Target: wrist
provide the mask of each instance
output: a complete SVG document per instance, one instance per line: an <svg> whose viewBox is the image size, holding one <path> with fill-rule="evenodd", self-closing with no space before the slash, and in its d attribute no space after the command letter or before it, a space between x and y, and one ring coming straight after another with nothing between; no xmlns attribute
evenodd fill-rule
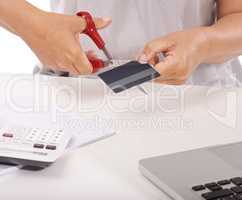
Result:
<svg viewBox="0 0 242 200"><path fill-rule="evenodd" d="M198 64L206 63L210 56L212 52L211 53L212 47L211 49L212 41L212 31L211 27L201 27L195 30L196 32L197 30L197 34L195 34L195 38L197 42L197 52L199 60L198 59Z"/></svg>

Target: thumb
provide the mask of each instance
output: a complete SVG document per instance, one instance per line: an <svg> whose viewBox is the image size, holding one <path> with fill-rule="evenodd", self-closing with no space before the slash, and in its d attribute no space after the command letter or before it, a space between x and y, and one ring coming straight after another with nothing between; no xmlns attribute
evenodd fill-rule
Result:
<svg viewBox="0 0 242 200"><path fill-rule="evenodd" d="M109 17L104 17L102 18L94 18L94 22L96 26L97 29L101 29L105 28L111 24L112 23L112 19Z"/></svg>
<svg viewBox="0 0 242 200"><path fill-rule="evenodd" d="M166 51L172 47L172 42L167 38L163 37L152 41L146 44L143 50L141 55L139 57L139 61L143 62L147 62L151 60L157 56L157 54L162 53Z"/></svg>
<svg viewBox="0 0 242 200"><path fill-rule="evenodd" d="M75 26L74 29L75 32L81 32L79 33L83 32L86 28L87 24L85 19L83 18L78 16L74 16L75 21L74 26ZM111 24L112 20L112 19L108 17L105 17L101 18L95 18L93 19L97 29L102 29L106 27Z"/></svg>

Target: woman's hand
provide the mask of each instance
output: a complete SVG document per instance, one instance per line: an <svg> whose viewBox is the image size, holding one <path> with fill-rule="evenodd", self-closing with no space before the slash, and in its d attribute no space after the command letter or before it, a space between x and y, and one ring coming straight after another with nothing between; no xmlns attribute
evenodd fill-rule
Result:
<svg viewBox="0 0 242 200"><path fill-rule="evenodd" d="M190 30L172 33L164 37L159 38L148 43L145 47L139 59L140 62L148 62L154 65L156 70L161 74L161 77L157 80L159 83L173 85L179 85L184 84L199 64L205 61L208 53L209 53L209 41L207 35L210 29L205 27L203 28L198 28ZM164 59L160 63L157 58L159 54L164 54Z"/></svg>
<svg viewBox="0 0 242 200"><path fill-rule="evenodd" d="M58 70L70 72L74 74L87 74L92 72L92 67L88 60L86 55L81 46L79 40L79 34L85 30L86 26L86 22L82 17L50 13L42 11L29 3L25 0L11 0L11 2L7 1L0 1L0 25L5 27L22 38L34 52L44 65L54 70ZM95 18L94 21L98 29L104 28L111 23L111 18Z"/></svg>
<svg viewBox="0 0 242 200"><path fill-rule="evenodd" d="M70 16L58 14L50 13L44 13L39 16L38 25L34 25L26 31L22 31L18 33L32 49L43 64L48 67L54 70L66 71L70 72L74 74L88 74L92 72L92 67L88 60L86 55L80 44L79 38L79 34L84 31L86 27L86 23L84 19L80 17L76 16ZM98 29L105 27L111 23L111 19L107 18L96 18L95 22Z"/></svg>

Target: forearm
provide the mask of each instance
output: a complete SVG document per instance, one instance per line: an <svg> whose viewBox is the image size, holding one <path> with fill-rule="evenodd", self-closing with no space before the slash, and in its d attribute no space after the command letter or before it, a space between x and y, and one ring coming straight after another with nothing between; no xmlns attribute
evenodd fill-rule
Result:
<svg viewBox="0 0 242 200"><path fill-rule="evenodd" d="M38 21L40 17L43 13L43 11L42 11L28 3L27 1L23 0L10 0L6 1L4 0L0 0L0 25L10 31L19 35L25 35L29 33L27 32L35 28L36 30L38 27Z"/></svg>
<svg viewBox="0 0 242 200"><path fill-rule="evenodd" d="M223 62L231 58L236 57L242 54L242 13L237 13L229 15L228 15L221 18L217 21L217 23L207 29L207 34L208 46L209 44L207 55L205 61L205 62L212 63Z"/></svg>

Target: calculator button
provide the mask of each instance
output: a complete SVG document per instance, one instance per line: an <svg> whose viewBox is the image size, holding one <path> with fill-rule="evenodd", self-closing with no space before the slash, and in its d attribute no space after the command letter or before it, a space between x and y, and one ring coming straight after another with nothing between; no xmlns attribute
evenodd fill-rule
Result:
<svg viewBox="0 0 242 200"><path fill-rule="evenodd" d="M49 138L51 135L51 131L45 130L44 132L43 130L39 136L38 140L36 140L42 143L46 143L49 139Z"/></svg>
<svg viewBox="0 0 242 200"><path fill-rule="evenodd" d="M43 143L47 142L47 138L44 136L40 138L36 141Z"/></svg>
<svg viewBox="0 0 242 200"><path fill-rule="evenodd" d="M54 145L48 145L47 144L46 149L51 150L56 150L57 147Z"/></svg>
<svg viewBox="0 0 242 200"><path fill-rule="evenodd" d="M50 143L55 144L56 144L60 143L62 139L63 133L58 131L58 132L54 134L50 141Z"/></svg>
<svg viewBox="0 0 242 200"><path fill-rule="evenodd" d="M37 138L39 136L40 132L38 129L33 129L29 131L28 132L26 139L28 142L34 142Z"/></svg>
<svg viewBox="0 0 242 200"><path fill-rule="evenodd" d="M13 138L14 135L11 133L3 133L3 135L1 136L8 138Z"/></svg>
<svg viewBox="0 0 242 200"><path fill-rule="evenodd" d="M18 145L24 145L21 140L15 140L14 139L13 144Z"/></svg>
<svg viewBox="0 0 242 200"><path fill-rule="evenodd" d="M36 148L43 149L44 147L44 145L42 144L34 144L33 147Z"/></svg>

